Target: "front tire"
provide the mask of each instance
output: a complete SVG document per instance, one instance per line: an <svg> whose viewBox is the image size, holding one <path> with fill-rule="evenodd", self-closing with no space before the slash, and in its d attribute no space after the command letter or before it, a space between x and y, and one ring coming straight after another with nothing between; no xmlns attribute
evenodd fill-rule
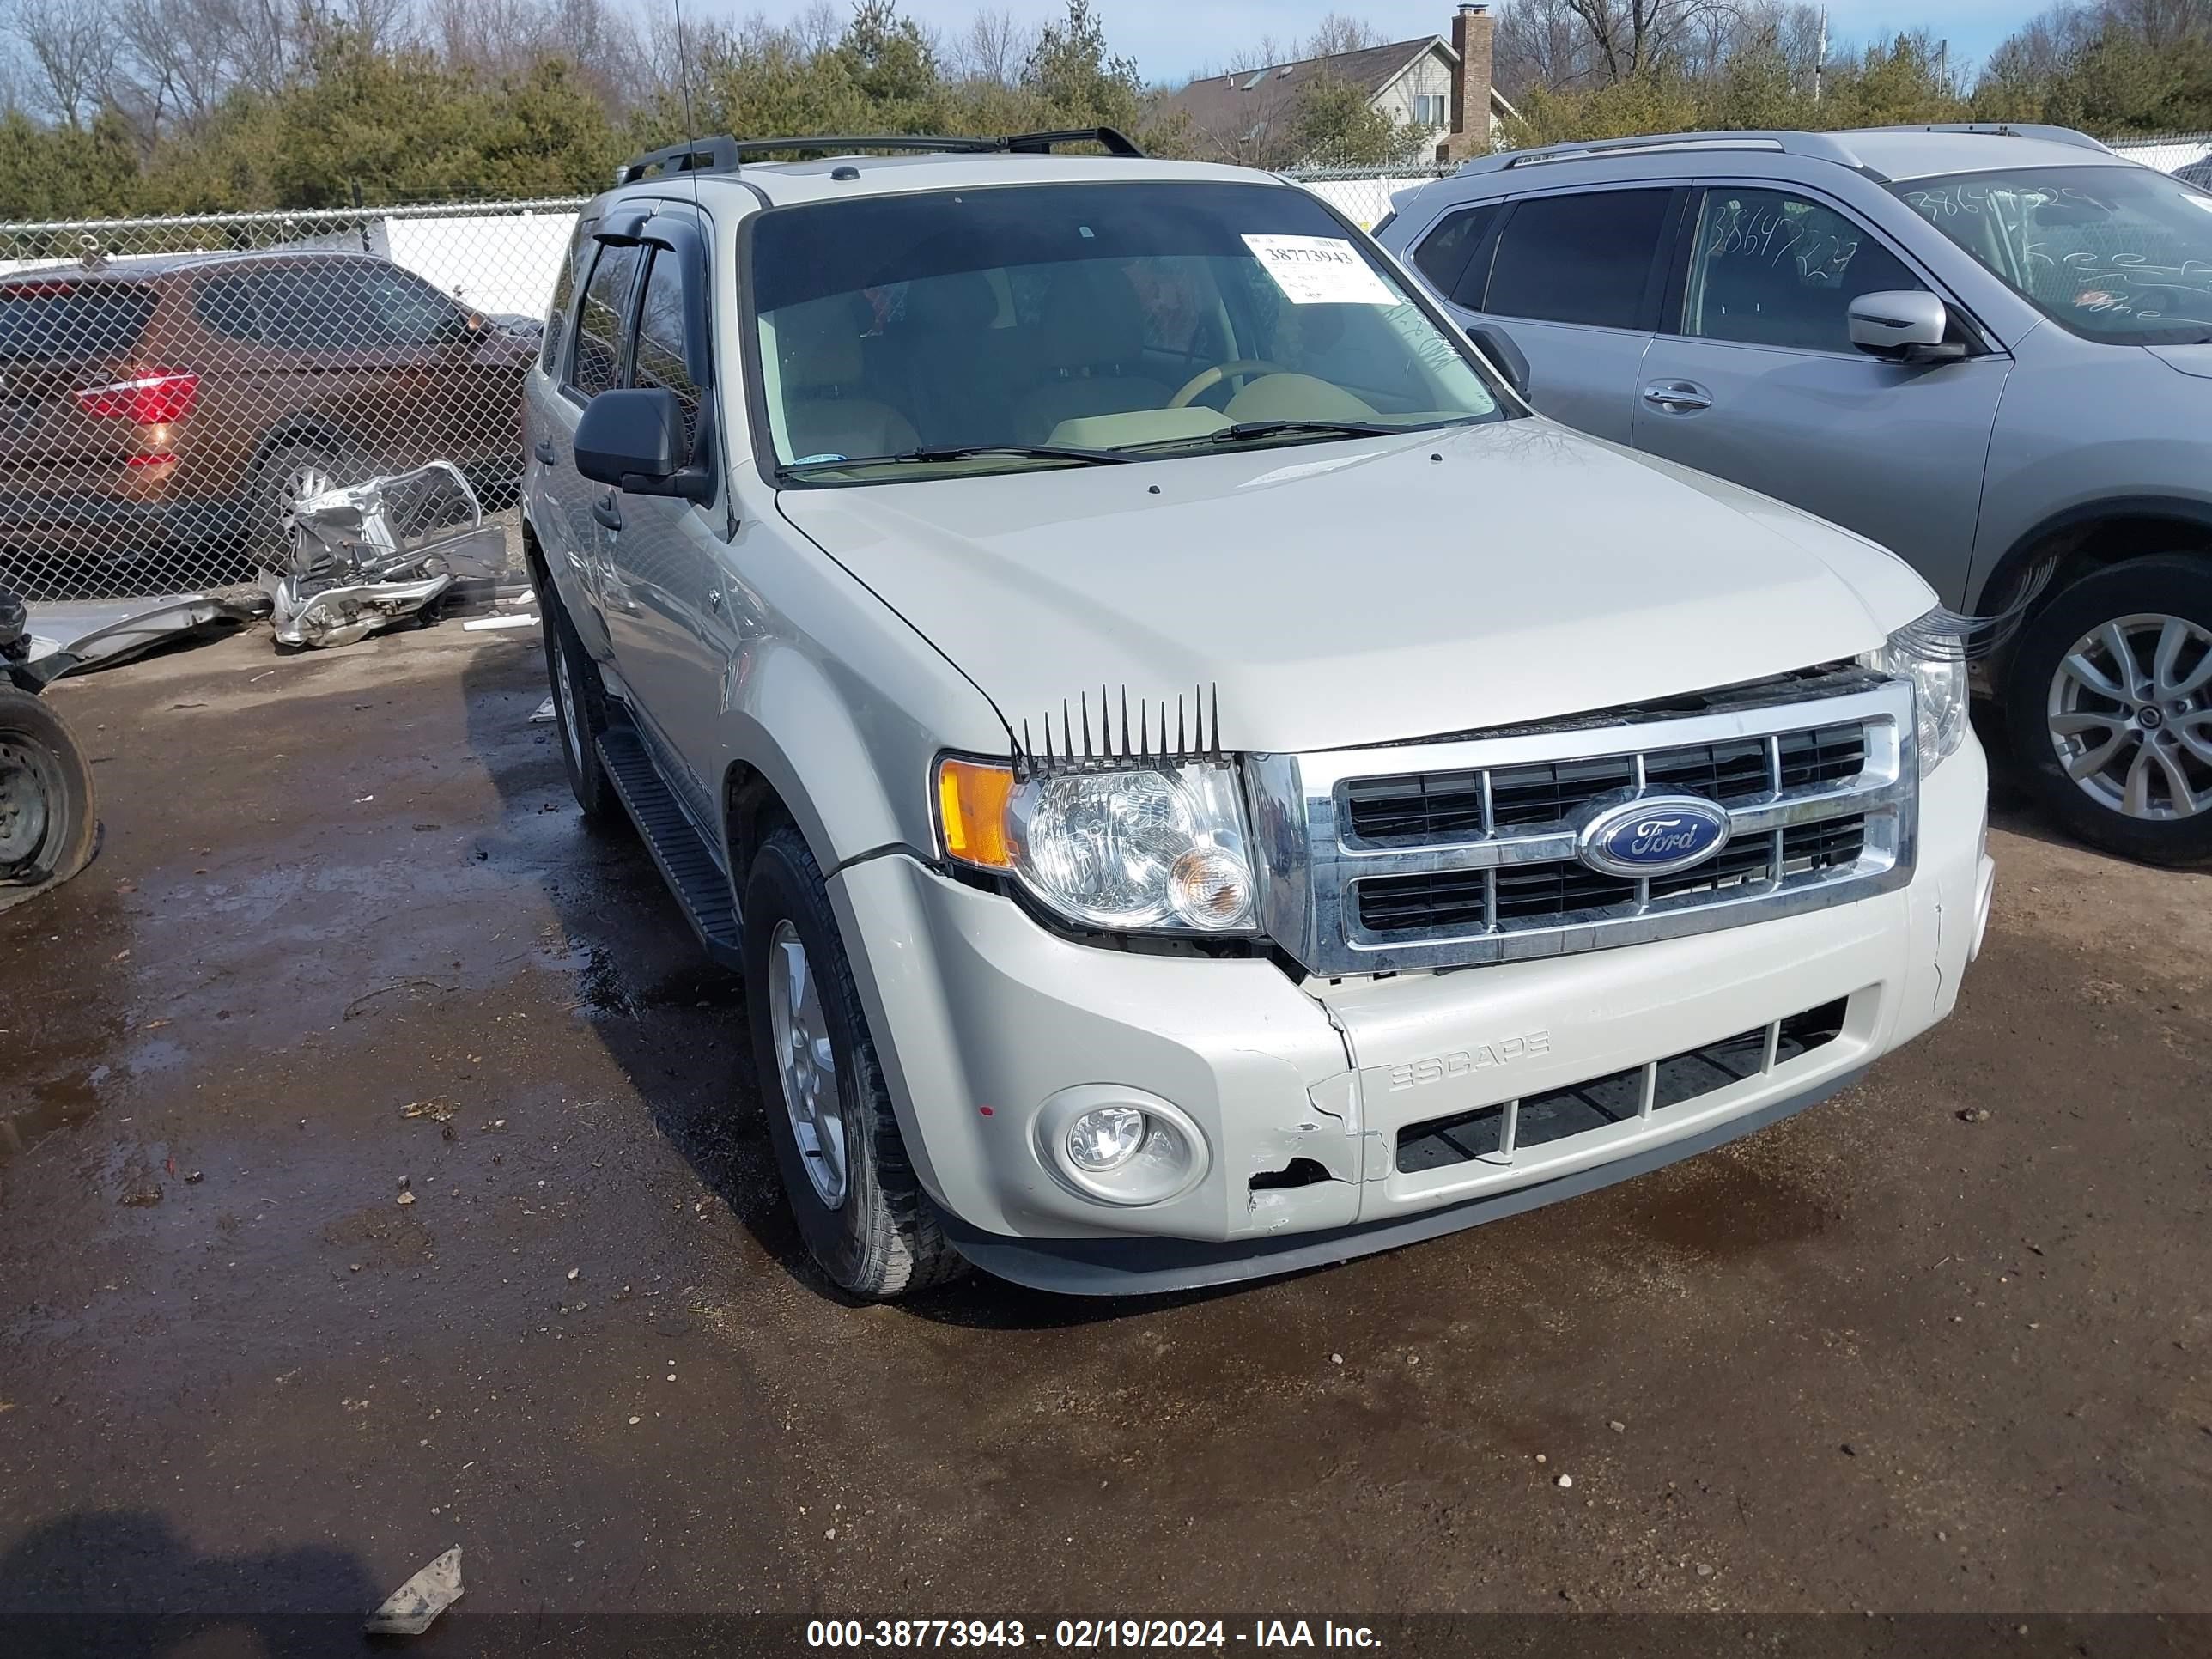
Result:
<svg viewBox="0 0 2212 1659"><path fill-rule="evenodd" d="M744 902L745 975L753 1048L765 1112L787 1197L815 1261L840 1289L863 1300L888 1300L953 1279L966 1272L966 1263L946 1242L908 1159L819 869L799 832L786 824L765 838L751 866Z"/></svg>
<svg viewBox="0 0 2212 1659"><path fill-rule="evenodd" d="M549 578L539 587L541 637L547 660L556 734L572 791L586 823L598 828L610 825L623 811L599 753L596 739L607 726L605 696L599 676Z"/></svg>
<svg viewBox="0 0 2212 1659"><path fill-rule="evenodd" d="M95 854L98 835L92 777L82 750L62 716L42 699L0 681L0 911L18 904L79 872Z"/></svg>
<svg viewBox="0 0 2212 1659"><path fill-rule="evenodd" d="M2212 562L2184 554L2133 560L2095 572L2062 591L2026 624L2007 670L2002 694L2009 744L2033 790L2048 812L2086 842L2130 859L2179 868L2212 864Z"/></svg>

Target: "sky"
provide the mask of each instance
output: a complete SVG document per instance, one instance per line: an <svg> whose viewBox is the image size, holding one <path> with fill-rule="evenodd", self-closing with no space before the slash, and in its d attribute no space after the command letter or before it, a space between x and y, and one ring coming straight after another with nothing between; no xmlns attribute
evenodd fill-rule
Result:
<svg viewBox="0 0 2212 1659"><path fill-rule="evenodd" d="M1362 16L1389 40L1449 33L1457 0L1097 0L1112 49L1133 57L1147 82L1180 83L1197 70L1213 68L1266 36L1289 43L1303 39L1331 10ZM1955 60L1971 67L2048 0L1830 0L1832 37L1862 41L1928 24L1951 40ZM1024 22L1040 23L1062 13L1062 0L906 0L902 10L949 33L963 26L981 3L1011 11Z"/></svg>

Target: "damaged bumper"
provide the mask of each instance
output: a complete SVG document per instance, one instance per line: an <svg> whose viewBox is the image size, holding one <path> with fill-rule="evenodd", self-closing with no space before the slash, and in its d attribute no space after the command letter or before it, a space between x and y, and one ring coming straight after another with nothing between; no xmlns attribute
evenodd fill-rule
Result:
<svg viewBox="0 0 2212 1659"><path fill-rule="evenodd" d="M1050 934L1006 900L948 880L906 856L871 860L841 871L830 883L912 1157L963 1253L1000 1276L1058 1290L1107 1293L1231 1281L1332 1261L1496 1218L1601 1186L1723 1143L1825 1097L1949 1012L1988 909L1990 873L1981 844L1987 777L1972 743L1924 784L1919 860L1910 884L1859 902L1731 930L1561 957L1437 974L1297 984L1269 962L1159 956L1102 949ZM1121 1208L1086 1195L1058 1173L1037 1130L1058 1096L1102 1086L1172 1104L1206 1140L1203 1176L1169 1201Z"/></svg>

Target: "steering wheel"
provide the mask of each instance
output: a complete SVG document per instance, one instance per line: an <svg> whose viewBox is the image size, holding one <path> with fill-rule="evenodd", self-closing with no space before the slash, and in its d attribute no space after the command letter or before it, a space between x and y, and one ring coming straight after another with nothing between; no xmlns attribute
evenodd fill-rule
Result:
<svg viewBox="0 0 2212 1659"><path fill-rule="evenodd" d="M1180 409L1188 406L1195 398L1227 378L1263 372L1275 374L1286 373L1280 365L1269 360L1246 358L1226 361L1211 367L1192 378L1170 400L1169 407Z"/></svg>

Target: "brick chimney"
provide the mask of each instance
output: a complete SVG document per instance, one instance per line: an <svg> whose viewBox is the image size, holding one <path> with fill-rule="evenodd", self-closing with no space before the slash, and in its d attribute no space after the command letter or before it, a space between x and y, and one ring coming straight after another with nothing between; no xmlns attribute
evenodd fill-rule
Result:
<svg viewBox="0 0 2212 1659"><path fill-rule="evenodd" d="M1460 59L1452 90L1450 131L1438 147L1439 160L1457 161L1487 153L1491 149L1490 94L1493 69L1494 17L1486 3L1462 3L1453 21L1451 43Z"/></svg>

